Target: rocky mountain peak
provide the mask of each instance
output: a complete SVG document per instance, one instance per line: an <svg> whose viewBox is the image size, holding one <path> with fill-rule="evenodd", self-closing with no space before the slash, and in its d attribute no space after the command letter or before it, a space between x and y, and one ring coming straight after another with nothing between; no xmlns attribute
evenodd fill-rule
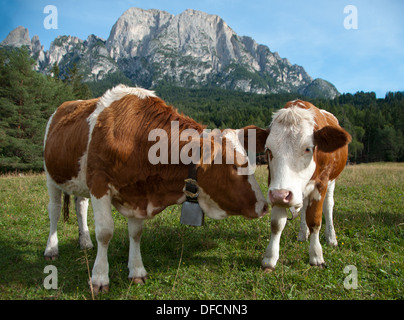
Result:
<svg viewBox="0 0 404 320"><path fill-rule="evenodd" d="M3 42L0 44L4 46L19 47L26 46L30 51L34 59L38 62L36 66L36 70L39 70L40 66L38 65L45 61L45 53L43 45L41 45L38 35L34 35L31 40L28 29L20 26L10 32L9 34Z"/></svg>
<svg viewBox="0 0 404 320"><path fill-rule="evenodd" d="M113 26L107 41L91 34L85 41L73 36L59 36L52 42L49 51L44 52L37 36L31 40L27 29L19 27L12 31L2 44L16 46L26 45L31 49L33 56L38 62L38 69L47 74L57 62L63 75L75 61L86 81L101 81L109 75L119 72L119 80L123 77L134 84L148 88L152 88L162 83L193 88L214 86L227 89L258 93L270 93L293 92L309 96L332 98L339 94L336 88L330 83L321 79L313 80L301 66L293 65L285 58L281 58L277 52L272 52L267 46L258 44L250 37L237 35L221 17L192 9L188 9L177 15L156 9L146 10L132 7L123 13Z"/></svg>
<svg viewBox="0 0 404 320"><path fill-rule="evenodd" d="M141 53L142 43L146 41L154 34L165 24L172 19L172 15L166 12L154 9L150 10L145 10L137 8L130 8L122 14L122 15L113 26L109 37L106 44L112 58L116 59L116 60L120 58L135 57Z"/></svg>
<svg viewBox="0 0 404 320"><path fill-rule="evenodd" d="M20 47L24 45L29 46L27 47L31 48L31 40L30 38L28 29L25 28L21 26L20 26L15 29L11 31L4 41L1 43L4 45L16 47Z"/></svg>

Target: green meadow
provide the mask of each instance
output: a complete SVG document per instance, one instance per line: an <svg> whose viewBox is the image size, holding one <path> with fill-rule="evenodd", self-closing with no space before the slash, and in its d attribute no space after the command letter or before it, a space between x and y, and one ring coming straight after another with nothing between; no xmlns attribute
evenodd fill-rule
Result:
<svg viewBox="0 0 404 320"><path fill-rule="evenodd" d="M145 223L141 247L144 265L149 275L145 285L133 284L127 279L128 271L127 265L129 244L126 219L114 210L115 232L108 251L111 284L109 293L102 293L93 298L87 282L96 256L96 250L83 251L79 249L77 220L74 212L70 212L70 219L65 223L61 218L58 227L60 257L54 261L46 261L43 256L49 230L49 223L47 209L48 198L44 174L12 175L0 176L0 299L118 300L203 299L229 300L238 299L350 299L403 299L404 262L403 258L404 234L404 163L375 163L347 166L337 183L335 194L334 222L339 247L328 247L321 236L327 268L323 269L310 266L308 252L309 242L297 242L300 218L288 222L282 235L280 257L276 270L267 274L260 269L260 262L270 237L270 214L261 219L249 220L239 217L232 217L218 222L205 217L205 227L184 226L179 223L181 206L171 206L151 220ZM57 270L57 289L46 289L43 282L48 275L43 269L48 265L54 265ZM344 280L352 274L343 272L346 266L354 266L357 271L357 288L345 289ZM256 176L263 192L267 192L267 170L264 166L257 169ZM92 209L88 221L92 239L96 246Z"/></svg>

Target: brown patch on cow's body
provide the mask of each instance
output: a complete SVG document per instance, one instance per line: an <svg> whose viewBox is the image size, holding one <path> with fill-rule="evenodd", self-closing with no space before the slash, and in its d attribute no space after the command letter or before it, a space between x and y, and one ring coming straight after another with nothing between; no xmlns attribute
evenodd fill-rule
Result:
<svg viewBox="0 0 404 320"><path fill-rule="evenodd" d="M315 186L322 198L318 201L314 200L308 205L306 212L306 222L309 228L310 232L312 232L314 227L321 225L323 205L328 186L328 182L331 181L336 180L345 167L348 155L348 145L347 145L331 153L322 152L317 150L314 155L314 157L316 164L316 169L311 180L315 182Z"/></svg>
<svg viewBox="0 0 404 320"><path fill-rule="evenodd" d="M71 101L63 103L57 110L52 119L49 128L45 146L44 157L46 168L48 173L57 184L62 184L70 180L78 175L80 169L79 165L79 161L87 149L87 145L89 132L89 126L87 119L94 111L97 105L98 99L83 101Z"/></svg>
<svg viewBox="0 0 404 320"><path fill-rule="evenodd" d="M188 166L181 164L176 165L166 164L152 165L148 158L148 151L156 141L147 141L150 131L157 128L166 130L169 142L171 137L171 121L178 121L180 132L186 129L194 129L201 133L204 127L193 120L180 114L172 107L165 104L161 99L154 97L149 97L145 99L141 99L133 95L127 95L119 101L115 101L101 112L94 128L88 152L87 183L91 192L95 197L99 198L106 194L112 185L118 195L114 201L119 206L130 207L146 218L149 202L153 207L161 209L153 210L152 215L158 213L168 205L176 203L183 194L182 189L188 173ZM169 147L167 159L171 159L171 151Z"/></svg>

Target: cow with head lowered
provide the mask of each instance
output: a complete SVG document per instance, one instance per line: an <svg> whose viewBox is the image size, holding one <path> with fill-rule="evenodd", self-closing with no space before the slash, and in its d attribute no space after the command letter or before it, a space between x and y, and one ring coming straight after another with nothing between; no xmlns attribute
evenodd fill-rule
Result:
<svg viewBox="0 0 404 320"><path fill-rule="evenodd" d="M322 212L324 211L326 224L325 237L328 244L336 246L337 242L332 220L334 201L333 197L335 185L335 181L344 168L347 160L348 152L348 144L351 140L350 134L341 128L336 117L327 111L321 110L308 102L300 100L287 102L285 107L275 113L270 126L265 148L268 159L269 174L268 179L268 199L272 206L271 217L271 238L262 261L262 267L266 270L274 270L279 257L280 237L287 221L287 207L295 217L301 211L301 227L298 239L303 241L310 237L309 260L311 265L324 266L324 261L319 236L322 219Z"/></svg>
<svg viewBox="0 0 404 320"><path fill-rule="evenodd" d="M114 225L111 212L112 205L123 215L127 217L130 242L129 249L129 278L139 283L145 281L147 273L143 265L140 249L143 220L152 218L170 205L183 203L186 199L183 189L192 164L198 187L198 203L208 217L220 219L233 215L242 215L249 218L258 218L267 213L267 203L252 173L240 175L238 170L245 167L247 155L238 137L244 133L236 130L227 130L220 139L204 134L204 127L192 119L179 113L172 107L167 105L151 91L120 85L108 91L99 99L66 102L59 107L49 120L46 130L44 146L44 159L48 191L50 198L48 208L50 220L50 232L44 255L49 260L58 256L57 223L61 213L61 193L74 194L79 225L80 244L82 248L92 248L87 225L88 198L93 206L97 247L97 255L92 271L91 282L95 292L109 290L109 268L107 254L109 243L113 235ZM189 162L177 161L173 164L171 159L178 160L181 152L188 154L192 150L199 154L201 161ZM160 142L161 149L154 153L154 159L150 159L150 152ZM167 147L162 142L164 131L168 142L179 141ZM256 143L263 149L266 137ZM227 162L230 153L234 162ZM169 162L154 160L162 157ZM187 138L187 132L193 132L193 136Z"/></svg>

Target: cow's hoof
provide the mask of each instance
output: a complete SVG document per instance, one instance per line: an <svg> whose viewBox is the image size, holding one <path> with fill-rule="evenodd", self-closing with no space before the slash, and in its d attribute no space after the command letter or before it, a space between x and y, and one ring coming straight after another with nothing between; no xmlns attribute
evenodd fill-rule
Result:
<svg viewBox="0 0 404 320"><path fill-rule="evenodd" d="M56 260L58 257L58 255L44 255L45 260L50 261Z"/></svg>
<svg viewBox="0 0 404 320"><path fill-rule="evenodd" d="M98 295L100 293L108 293L110 289L109 284L107 285L93 285L92 288L94 295ZM91 290L91 287L90 288Z"/></svg>
<svg viewBox="0 0 404 320"><path fill-rule="evenodd" d="M337 240L329 240L331 241L326 241L327 245L331 247L337 247L338 245L338 244Z"/></svg>
<svg viewBox="0 0 404 320"><path fill-rule="evenodd" d="M327 267L325 263L315 264L310 263L311 266L315 266L321 269L325 269Z"/></svg>
<svg viewBox="0 0 404 320"><path fill-rule="evenodd" d="M81 250L92 249L94 248L93 244L90 237L89 232L85 232L84 234L80 234L79 239L80 248Z"/></svg>
<svg viewBox="0 0 404 320"><path fill-rule="evenodd" d="M306 235L302 235L300 233L297 238L297 241L302 242L304 242L308 240L308 237Z"/></svg>
<svg viewBox="0 0 404 320"><path fill-rule="evenodd" d="M55 260L57 259L59 254L58 249L57 247L46 248L44 252L44 258L49 261L51 260Z"/></svg>
<svg viewBox="0 0 404 320"><path fill-rule="evenodd" d="M80 241L80 249L83 250L89 250L94 249L94 247L92 243L81 243Z"/></svg>
<svg viewBox="0 0 404 320"><path fill-rule="evenodd" d="M139 284L144 285L146 282L147 276L143 276L145 277L139 277L129 278L130 281L136 284Z"/></svg>
<svg viewBox="0 0 404 320"><path fill-rule="evenodd" d="M98 295L100 293L108 293L110 289L109 282L105 281L106 282L105 284L101 282L97 284L95 284L93 280L89 280L88 283L90 289L94 295Z"/></svg>
<svg viewBox="0 0 404 320"><path fill-rule="evenodd" d="M262 268L264 273L268 273L268 274L273 272L276 270L274 268L270 267L264 267Z"/></svg>

